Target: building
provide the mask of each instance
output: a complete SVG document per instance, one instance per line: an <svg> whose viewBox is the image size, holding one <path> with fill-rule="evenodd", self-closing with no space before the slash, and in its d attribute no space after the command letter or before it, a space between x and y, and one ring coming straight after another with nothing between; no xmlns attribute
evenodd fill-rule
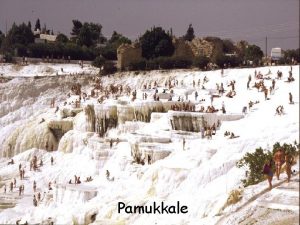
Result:
<svg viewBox="0 0 300 225"><path fill-rule="evenodd" d="M34 34L36 38L35 39L35 43L42 43L55 42L57 37L57 35L46 34L42 34L39 30L35 31L34 30Z"/></svg>
<svg viewBox="0 0 300 225"><path fill-rule="evenodd" d="M213 50L213 44L205 40L200 38L196 38L191 41L187 41L182 38L176 38L174 37L172 41L175 49L172 57L178 57L193 61L196 57L200 56L204 56L211 57ZM123 70L127 68L131 63L135 63L140 61L144 59L142 56L142 51L141 47L138 42L133 44L121 44L117 50L117 59L118 57L117 67L119 70Z"/></svg>

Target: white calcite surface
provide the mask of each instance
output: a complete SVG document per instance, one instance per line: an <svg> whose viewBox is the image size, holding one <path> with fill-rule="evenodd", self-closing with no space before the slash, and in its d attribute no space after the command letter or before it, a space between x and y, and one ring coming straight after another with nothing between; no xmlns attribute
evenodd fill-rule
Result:
<svg viewBox="0 0 300 225"><path fill-rule="evenodd" d="M133 90L137 89L137 99L132 102L129 96L123 94L116 99L114 95L100 104L96 98L89 97L85 100L81 99L80 106L76 108L73 101L80 98L69 91L74 83L81 83L82 91L89 95L94 84L93 77L99 70L88 65L82 69L77 65L62 65L48 64L30 65L18 68L9 64L2 64L0 70L9 81L0 85L0 224L15 224L18 219L23 223L35 224L52 221L56 224L163 224L231 224L252 224L254 220L262 224L273 224L277 220L279 224L298 224L299 210L299 181L294 174L291 184L284 183L287 174L281 174L281 181L273 180L276 187L271 191L266 191L267 181L246 188L242 187L241 179L245 178L244 170L236 167L236 162L248 152L252 152L259 147L270 149L275 142L288 143L299 142L299 66L292 66L294 82L290 83L286 82L291 66L279 66L238 69L225 69L223 78L220 71L175 70L166 72L154 71L137 74L133 72L118 73L113 76L101 77L103 86L116 85L127 85ZM178 201L189 209L187 214L171 215L146 214L134 215L117 212L117 205L119 201L132 205L150 205L155 201L173 205ZM250 73L252 77L251 86L258 81L254 77L254 70L266 74L271 70L270 78L275 78L278 70L283 71L283 80L276 80L275 90L266 101L263 94L254 88L247 90L246 85ZM199 107L212 105L219 110L224 102L227 114L171 111L171 104L184 104L177 101L179 97ZM236 97L228 98L224 95L210 103L210 93L216 93L216 83L223 83L227 92L231 88L227 86L232 80L236 81ZM221 125L211 140L203 139L198 131L200 127L198 119L203 118L210 125L220 120ZM165 81L178 79L179 86L173 88L172 102L167 100L168 95L162 95ZM242 191L242 199L237 204L225 207L227 199L231 192L238 189ZM34 155L43 160L43 165L36 171L30 171L30 161ZM8 187L13 178L16 178L17 186L12 192L3 194L3 184ZM161 101L153 102L154 80L159 84L157 89L161 97ZM245 114L240 113L250 100L259 102ZM42 200L35 208L32 203L33 194L42 193ZM205 76L209 79L203 90L200 85L193 87L193 80L202 82ZM284 114L280 116L274 114L278 105L284 105ZM223 135L225 131L233 132L239 138L229 139ZM176 117L179 121L177 128L173 130L169 120ZM81 177L82 184L68 184L70 179L74 182L74 175ZM19 180L19 163L25 170L25 179ZM144 161L144 166L135 162L134 154L139 154ZM24 195L18 196L18 186L25 185ZM295 104L289 104L288 92L292 93ZM37 181L37 192L32 192L33 181ZM143 89L143 85L152 83L152 89ZM55 107L50 109L50 101L55 97ZM12 157L15 161L15 165L6 165ZM291 168L298 173L299 162ZM265 85L270 88L272 80L265 80ZM141 99L143 92L148 94L148 100ZM11 203L9 208L3 207L8 199ZM84 182L89 175L94 179L90 182ZM199 94L197 102L194 96L196 90ZM50 181L54 190L47 189ZM152 160L148 164L148 154ZM51 166L51 156L55 162ZM59 72L62 66L64 73Z"/></svg>

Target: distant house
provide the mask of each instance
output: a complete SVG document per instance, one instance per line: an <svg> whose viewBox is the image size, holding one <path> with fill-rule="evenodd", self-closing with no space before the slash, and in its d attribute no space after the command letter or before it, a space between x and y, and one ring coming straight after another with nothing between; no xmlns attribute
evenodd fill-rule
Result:
<svg viewBox="0 0 300 225"><path fill-rule="evenodd" d="M272 48L271 51L271 59L275 61L281 59L282 55L282 49L278 47L276 48Z"/></svg>
<svg viewBox="0 0 300 225"><path fill-rule="evenodd" d="M45 34L43 34L39 31L41 30L36 30L35 32L34 30L35 39L35 43L40 43L55 42L55 41L57 37L57 35Z"/></svg>

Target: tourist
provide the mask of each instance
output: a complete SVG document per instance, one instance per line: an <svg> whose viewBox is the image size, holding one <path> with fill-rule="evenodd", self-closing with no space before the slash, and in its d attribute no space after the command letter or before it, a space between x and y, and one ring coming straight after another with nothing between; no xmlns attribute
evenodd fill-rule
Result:
<svg viewBox="0 0 300 225"><path fill-rule="evenodd" d="M201 136L202 140L204 138L205 130L203 126L200 128Z"/></svg>
<svg viewBox="0 0 300 225"><path fill-rule="evenodd" d="M273 157L274 163L275 161L275 166L276 170L275 171L277 179L279 180L280 172L281 172L281 168L284 162L285 158L285 156L283 151L280 147L276 152Z"/></svg>
<svg viewBox="0 0 300 225"><path fill-rule="evenodd" d="M52 155L51 157L51 165L53 165L54 161L54 159Z"/></svg>
<svg viewBox="0 0 300 225"><path fill-rule="evenodd" d="M293 163L293 158L290 153L288 153L286 154L285 155L286 171L287 177L287 179L288 177L287 182L290 182L291 175L292 171L291 173L291 167Z"/></svg>
<svg viewBox="0 0 300 225"><path fill-rule="evenodd" d="M185 138L183 138L183 150L185 150L185 146L186 142Z"/></svg>
<svg viewBox="0 0 300 225"><path fill-rule="evenodd" d="M39 191L37 195L37 199L40 203L41 199L41 195Z"/></svg>
<svg viewBox="0 0 300 225"><path fill-rule="evenodd" d="M270 161L266 161L263 168L263 173L266 177L268 181L269 185L269 189L272 189L272 181L273 177L272 164L272 160L268 160Z"/></svg>
<svg viewBox="0 0 300 225"><path fill-rule="evenodd" d="M224 102L222 102L222 113L225 114L226 114L226 111Z"/></svg>
<svg viewBox="0 0 300 225"><path fill-rule="evenodd" d="M265 100L269 99L267 98L268 94L268 89L266 88L265 87L264 92Z"/></svg>
<svg viewBox="0 0 300 225"><path fill-rule="evenodd" d="M37 206L37 200L35 195L33 195L33 204L36 208Z"/></svg>
<svg viewBox="0 0 300 225"><path fill-rule="evenodd" d="M294 104L293 97L290 91L289 94L289 102L290 104Z"/></svg>
<svg viewBox="0 0 300 225"><path fill-rule="evenodd" d="M110 178L110 173L107 169L106 172L106 177L108 181Z"/></svg>
<svg viewBox="0 0 300 225"><path fill-rule="evenodd" d="M13 182L10 182L10 192L13 192Z"/></svg>
<svg viewBox="0 0 300 225"><path fill-rule="evenodd" d="M36 181L34 181L33 184L33 191L36 192Z"/></svg>
<svg viewBox="0 0 300 225"><path fill-rule="evenodd" d="M48 189L51 190L52 190L51 183L50 181L48 184Z"/></svg>
<svg viewBox="0 0 300 225"><path fill-rule="evenodd" d="M19 196L21 196L22 192L22 185L20 185L19 188Z"/></svg>
<svg viewBox="0 0 300 225"><path fill-rule="evenodd" d="M148 165L152 164L151 163L151 157L152 156L148 155L147 156Z"/></svg>

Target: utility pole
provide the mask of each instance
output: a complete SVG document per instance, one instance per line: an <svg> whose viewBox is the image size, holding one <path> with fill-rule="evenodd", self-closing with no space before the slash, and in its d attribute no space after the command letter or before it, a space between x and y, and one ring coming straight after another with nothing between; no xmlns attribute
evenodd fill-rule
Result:
<svg viewBox="0 0 300 225"><path fill-rule="evenodd" d="M7 19L6 21L6 25L5 38L7 35Z"/></svg>
<svg viewBox="0 0 300 225"><path fill-rule="evenodd" d="M267 57L267 40L268 42L267 37L266 35L265 44L265 57Z"/></svg>

